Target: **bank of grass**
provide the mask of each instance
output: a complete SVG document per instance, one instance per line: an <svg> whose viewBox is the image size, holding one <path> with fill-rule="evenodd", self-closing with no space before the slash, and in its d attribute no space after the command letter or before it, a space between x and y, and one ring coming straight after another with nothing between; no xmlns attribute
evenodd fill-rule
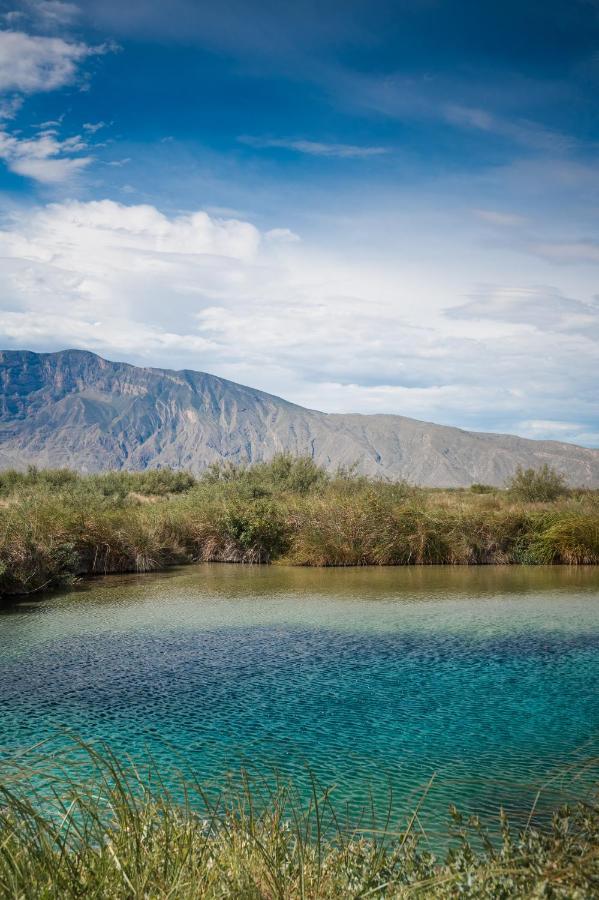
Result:
<svg viewBox="0 0 599 900"><path fill-rule="evenodd" d="M26 473L0 473L0 594L28 593L68 584L78 576L132 571L145 572L194 561L215 561L264 563L278 561L309 566L460 564L599 564L599 491L567 490L554 473L520 473L504 491L479 484L470 490L425 490L402 483L369 480L344 470L330 476L309 460L281 456L269 463L246 468L214 467L199 478L168 470L83 476L64 470L30 470ZM546 490L549 484L553 499L530 500L530 492Z"/></svg>
<svg viewBox="0 0 599 900"><path fill-rule="evenodd" d="M519 827L512 826L500 811L489 831L475 818L466 821L455 811L444 842L449 849L435 856L427 847L427 838L419 824L419 811L426 802L426 792L395 830L367 814L352 826L340 819L331 792L312 779L312 800L302 802L292 787L278 780L271 786L242 777L220 792L189 780L176 783L177 798L166 788L155 766L119 762L106 747L79 746L74 757L72 751L21 754L0 764L0 897L14 900L120 898L195 900L225 898L256 900L324 900L336 898L522 898L591 898L599 891L599 811L591 793L585 800L538 818L534 807Z"/></svg>

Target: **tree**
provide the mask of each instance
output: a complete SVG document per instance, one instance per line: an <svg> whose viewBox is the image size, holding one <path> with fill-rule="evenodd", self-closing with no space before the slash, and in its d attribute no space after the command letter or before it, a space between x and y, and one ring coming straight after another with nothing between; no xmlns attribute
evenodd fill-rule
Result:
<svg viewBox="0 0 599 900"><path fill-rule="evenodd" d="M545 463L543 466L537 469L531 468L524 469L519 466L511 480L507 483L506 487L509 494L513 499L531 502L551 502L568 495L569 491L565 481L565 476Z"/></svg>

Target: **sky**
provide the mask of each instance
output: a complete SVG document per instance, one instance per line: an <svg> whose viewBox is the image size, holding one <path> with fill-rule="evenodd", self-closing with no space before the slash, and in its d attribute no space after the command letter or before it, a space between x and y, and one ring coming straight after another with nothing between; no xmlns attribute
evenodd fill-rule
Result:
<svg viewBox="0 0 599 900"><path fill-rule="evenodd" d="M0 347L50 351L74 347L138 365L207 371L327 412L397 413L442 424L599 446L599 0L298 0L293 5L267 0L80 0L0 0Z"/></svg>

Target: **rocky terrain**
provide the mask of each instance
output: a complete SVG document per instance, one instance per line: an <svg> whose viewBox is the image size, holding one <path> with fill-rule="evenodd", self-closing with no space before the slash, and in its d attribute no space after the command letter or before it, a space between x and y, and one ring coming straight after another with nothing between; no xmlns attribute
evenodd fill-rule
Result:
<svg viewBox="0 0 599 900"><path fill-rule="evenodd" d="M31 463L43 467L70 467L81 472L170 466L200 472L215 461L246 463L269 459L279 451L309 455L329 469L356 464L358 471L371 476L406 480L426 486L466 486L475 482L502 485L518 466L537 467L546 462L565 474L571 484L599 487L599 451L554 441L534 441L508 435L471 432L394 415L329 414L307 409L268 394L201 372L145 368L107 361L87 351L68 350L49 354L20 351L0 351L0 468L24 468Z"/></svg>

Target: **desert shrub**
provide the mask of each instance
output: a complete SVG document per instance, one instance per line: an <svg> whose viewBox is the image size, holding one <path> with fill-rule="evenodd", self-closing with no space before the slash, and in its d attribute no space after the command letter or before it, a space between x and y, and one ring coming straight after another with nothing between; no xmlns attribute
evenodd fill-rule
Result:
<svg viewBox="0 0 599 900"><path fill-rule="evenodd" d="M249 503L235 503L224 507L219 523L224 533L247 554L249 559L262 562L267 562L280 556L286 551L289 543L288 530L280 508L277 503L266 499L258 499Z"/></svg>
<svg viewBox="0 0 599 900"><path fill-rule="evenodd" d="M179 494L190 490L196 483L195 477L187 471L179 471L168 468L162 469L150 469L139 472L120 471L104 473L88 477L92 487L105 496L125 497L130 493L158 496L167 496L171 494Z"/></svg>
<svg viewBox="0 0 599 900"><path fill-rule="evenodd" d="M316 464L311 457L295 457L290 454L280 454L275 456L271 462L264 465L264 475L266 479L270 479L276 488L283 491L305 495L315 488L324 484L328 479L324 470ZM260 477L262 467L254 467L255 476Z"/></svg>
<svg viewBox="0 0 599 900"><path fill-rule="evenodd" d="M227 462L211 465L199 480L206 485L228 485L235 488L240 496L257 499L261 497L277 496L283 493L292 493L304 495L327 482L328 474L309 457L295 457L290 454L276 454L271 461L258 463L250 466L240 466Z"/></svg>
<svg viewBox="0 0 599 900"><path fill-rule="evenodd" d="M295 563L302 565L330 565L334 566L380 564L387 560L394 538L392 508L376 492L358 491L353 495L333 489L323 494L309 498L299 506L295 514L290 557Z"/></svg>
<svg viewBox="0 0 599 900"><path fill-rule="evenodd" d="M470 487L470 491L475 494L489 494L495 492L496 488L491 485L486 484L482 483L473 483Z"/></svg>
<svg viewBox="0 0 599 900"><path fill-rule="evenodd" d="M566 484L564 475L545 464L538 469L518 467L515 474L506 486L508 493L512 499L527 502L551 502L568 495L569 490Z"/></svg>
<svg viewBox="0 0 599 900"><path fill-rule="evenodd" d="M25 489L33 487L44 487L56 489L74 485L78 480L80 476L72 470L66 469L41 469L35 466L29 466L25 473L14 470L8 470L0 473L0 494L7 495L18 489Z"/></svg>

